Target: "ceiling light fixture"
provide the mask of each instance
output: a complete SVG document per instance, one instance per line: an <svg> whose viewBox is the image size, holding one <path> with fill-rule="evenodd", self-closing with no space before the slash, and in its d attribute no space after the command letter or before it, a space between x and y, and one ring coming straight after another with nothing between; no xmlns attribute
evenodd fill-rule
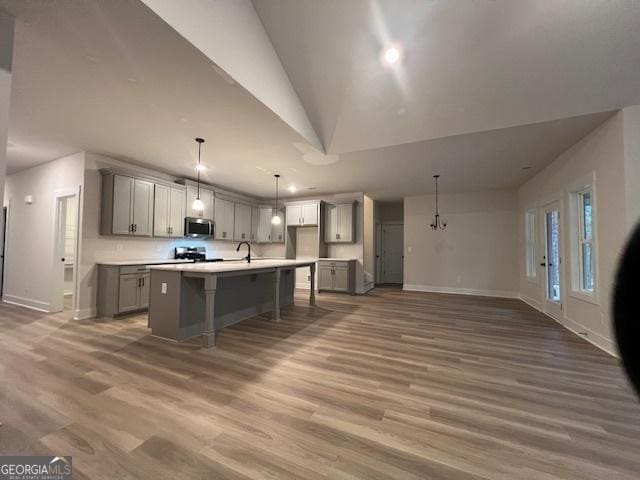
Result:
<svg viewBox="0 0 640 480"><path fill-rule="evenodd" d="M281 219L278 214L278 201L279 185L279 181L280 175L278 174L274 174L276 186L276 195L274 213L272 217L271 222L273 225L280 225L281 223Z"/></svg>
<svg viewBox="0 0 640 480"><path fill-rule="evenodd" d="M196 166L196 171L201 172L203 172L207 170L207 167L205 165L198 163Z"/></svg>
<svg viewBox="0 0 640 480"><path fill-rule="evenodd" d="M290 185L288 188L289 192L294 193L297 191L297 187L294 185Z"/></svg>
<svg viewBox="0 0 640 480"><path fill-rule="evenodd" d="M438 194L438 180L441 175L432 175L435 180L435 194L436 192L435 201L435 214L432 222L430 225L431 229L436 230L440 229L442 230L446 229L447 225L446 220L442 219L439 214Z"/></svg>
<svg viewBox="0 0 640 480"><path fill-rule="evenodd" d="M197 137L195 140L198 144L198 156L197 179L197 197L192 204L192 209L199 212L203 216L205 206L203 202L200 197L200 173L202 168L201 163L201 145L206 141L202 138Z"/></svg>
<svg viewBox="0 0 640 480"><path fill-rule="evenodd" d="M401 56L401 54L400 50L396 47L391 47L387 49L386 49L383 55L383 57L386 63L392 65L396 63L400 60Z"/></svg>

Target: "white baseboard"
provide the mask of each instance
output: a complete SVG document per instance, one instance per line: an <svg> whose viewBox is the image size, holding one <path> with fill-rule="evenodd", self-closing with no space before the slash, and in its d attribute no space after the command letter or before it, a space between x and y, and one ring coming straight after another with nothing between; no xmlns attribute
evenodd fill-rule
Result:
<svg viewBox="0 0 640 480"><path fill-rule="evenodd" d="M531 298L524 295L520 295L520 299L527 304L581 338L585 340L614 357L619 358L616 347L614 342L589 328L571 319L564 313L561 321L544 312L541 303Z"/></svg>
<svg viewBox="0 0 640 480"><path fill-rule="evenodd" d="M491 290L459 288L422 285L403 284L403 290L419 292L442 293L468 295L482 296L504 298L520 298L517 292Z"/></svg>
<svg viewBox="0 0 640 480"><path fill-rule="evenodd" d="M46 302L25 298L8 294L3 294L2 301L6 303L19 306L46 313L50 313L50 304Z"/></svg>
<svg viewBox="0 0 640 480"><path fill-rule="evenodd" d="M525 303L532 307L533 308L541 312L542 312L542 304L536 300L530 297L520 294L519 298Z"/></svg>
<svg viewBox="0 0 640 480"><path fill-rule="evenodd" d="M96 317L97 315L97 309L94 307L90 308L84 309L77 309L73 310L72 314L72 318L75 320L82 320Z"/></svg>
<svg viewBox="0 0 640 480"><path fill-rule="evenodd" d="M300 283L296 283L295 286L296 289L310 290L310 283L304 282Z"/></svg>

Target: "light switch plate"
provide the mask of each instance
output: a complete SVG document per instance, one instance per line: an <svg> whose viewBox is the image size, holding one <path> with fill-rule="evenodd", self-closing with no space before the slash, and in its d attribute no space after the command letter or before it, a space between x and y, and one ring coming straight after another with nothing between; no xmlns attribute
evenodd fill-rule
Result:
<svg viewBox="0 0 640 480"><path fill-rule="evenodd" d="M167 283L162 283L161 286L161 293L166 295L167 293Z"/></svg>

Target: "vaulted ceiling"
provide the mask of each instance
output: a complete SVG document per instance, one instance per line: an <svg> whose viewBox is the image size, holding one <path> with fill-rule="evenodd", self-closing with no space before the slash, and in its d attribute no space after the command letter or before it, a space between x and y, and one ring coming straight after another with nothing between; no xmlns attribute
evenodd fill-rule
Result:
<svg viewBox="0 0 640 480"><path fill-rule="evenodd" d="M205 136L204 162L210 166L204 179L230 189L266 197L273 192L273 172L282 173L284 183L324 193L363 191L383 200L430 191L432 173L441 173L445 191L515 188L604 121L616 109L640 102L640 9L631 2L611 1L495 0L464 2L391 0L189 0L189 8L176 9L174 0L79 0L60 2L44 0L0 0L0 7L16 16L8 157L10 173L80 150L95 151L186 177L194 177L195 136ZM381 51L392 43L402 48L403 60L392 68L381 62Z"/></svg>

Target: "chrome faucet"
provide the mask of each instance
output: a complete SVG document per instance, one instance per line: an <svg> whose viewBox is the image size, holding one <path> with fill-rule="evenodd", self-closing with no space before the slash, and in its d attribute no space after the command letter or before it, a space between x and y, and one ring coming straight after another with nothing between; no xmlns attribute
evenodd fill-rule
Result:
<svg viewBox="0 0 640 480"><path fill-rule="evenodd" d="M248 263L251 263L251 247L248 241L243 241L239 243L236 250L238 252L243 244L246 244L248 248L248 254L246 257L242 257L247 260Z"/></svg>

